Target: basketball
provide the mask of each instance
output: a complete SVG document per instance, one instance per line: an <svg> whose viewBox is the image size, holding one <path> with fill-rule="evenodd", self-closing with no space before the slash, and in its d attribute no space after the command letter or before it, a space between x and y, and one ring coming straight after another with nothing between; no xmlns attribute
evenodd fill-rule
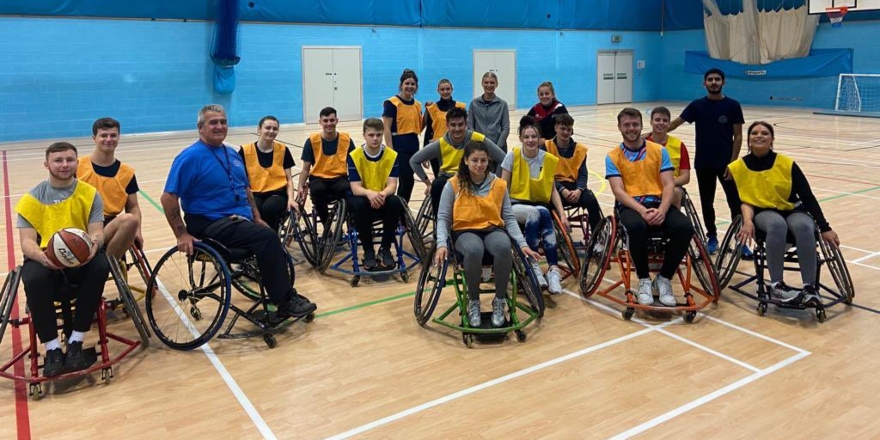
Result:
<svg viewBox="0 0 880 440"><path fill-rule="evenodd" d="M55 233L51 238L45 251L48 258L57 266L71 268L78 267L87 261L91 253L92 241L86 232L80 229L74 228L65 228Z"/></svg>

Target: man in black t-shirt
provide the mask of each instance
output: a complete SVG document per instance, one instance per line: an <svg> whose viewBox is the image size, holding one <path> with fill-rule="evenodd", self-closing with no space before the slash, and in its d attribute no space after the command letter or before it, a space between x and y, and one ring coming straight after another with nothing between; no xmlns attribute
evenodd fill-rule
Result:
<svg viewBox="0 0 880 440"><path fill-rule="evenodd" d="M717 181L721 182L731 214L731 220L740 214L740 207L734 203L735 184L728 174L727 165L739 158L742 142L742 127L744 119L739 102L722 94L725 78L725 73L716 67L705 71L703 84L707 91L707 96L692 101L670 125L667 132L671 132L685 122L694 123L696 133L694 167L696 174L703 216L707 234L707 247L710 254L715 254L718 244L714 205ZM751 252L745 247L742 255L747 258L751 256Z"/></svg>

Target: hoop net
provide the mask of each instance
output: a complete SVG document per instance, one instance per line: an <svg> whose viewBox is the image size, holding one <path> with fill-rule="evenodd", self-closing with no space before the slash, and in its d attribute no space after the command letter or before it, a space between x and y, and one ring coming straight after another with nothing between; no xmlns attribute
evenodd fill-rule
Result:
<svg viewBox="0 0 880 440"><path fill-rule="evenodd" d="M834 27L841 27L844 17L848 11L848 9L845 5L841 7L826 8L826 13L833 28Z"/></svg>

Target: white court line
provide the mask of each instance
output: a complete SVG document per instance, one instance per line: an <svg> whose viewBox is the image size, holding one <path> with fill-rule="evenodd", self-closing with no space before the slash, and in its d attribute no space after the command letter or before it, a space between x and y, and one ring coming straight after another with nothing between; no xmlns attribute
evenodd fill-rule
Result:
<svg viewBox="0 0 880 440"><path fill-rule="evenodd" d="M868 255L853 260L853 263L859 263L863 261L874 257L880 255L880 252L875 252Z"/></svg>
<svg viewBox="0 0 880 440"><path fill-rule="evenodd" d="M243 391L226 368L206 342L199 347L205 354L245 411L259 430L262 435L265 439L275 439L277 438ZM176 312L181 320L194 336L198 337L200 333L198 333L191 322L175 301L161 282L157 279L157 286L165 298Z"/></svg>
<svg viewBox="0 0 880 440"><path fill-rule="evenodd" d="M346 439L409 416L451 401L506 382L546 368L596 351L635 338L662 328L675 322L671 321L654 327L646 323L647 327L639 331L559 357L506 375L439 398L352 429L328 438L328 440Z"/></svg>

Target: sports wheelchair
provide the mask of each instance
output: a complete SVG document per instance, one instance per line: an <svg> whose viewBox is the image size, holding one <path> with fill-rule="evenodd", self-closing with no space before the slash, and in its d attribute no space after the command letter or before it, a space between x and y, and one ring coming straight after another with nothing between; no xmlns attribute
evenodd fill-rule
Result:
<svg viewBox="0 0 880 440"><path fill-rule="evenodd" d="M393 267L383 267L376 270L365 270L358 258L359 240L352 215L348 210L346 199L339 199L329 204L328 226L317 241L318 271L324 275L328 269L352 276L349 284L355 288L363 277L379 277L399 274L404 283L409 280L409 270L422 262L427 251L416 227L407 203L403 203L402 217L397 229L394 244L394 254L397 264ZM374 245L379 243L381 239L382 220L377 220L372 223L373 229ZM408 237L413 251L407 250L404 246L404 236ZM339 250L343 250L346 254L334 262L333 260ZM350 260L351 270L345 267Z"/></svg>
<svg viewBox="0 0 880 440"><path fill-rule="evenodd" d="M415 227L421 237L425 247L427 249L434 240L434 230L436 223L436 214L434 211L432 203L432 199L430 195L426 195L420 207L414 220L415 222Z"/></svg>
<svg viewBox="0 0 880 440"><path fill-rule="evenodd" d="M429 322L439 302L442 290L449 284L455 288L456 301L438 317L433 319L434 323L462 332L462 341L468 348L472 348L475 340L490 342L504 339L509 332L514 331L518 342L525 342L527 338L524 328L534 321L540 319L544 312L544 303L536 277L530 269L528 260L519 248L512 244L513 262L510 284L507 297L508 319L505 326L496 328L491 325L491 312L483 312L481 328L471 327L467 314L468 295L464 269L462 265L462 256L454 250L454 245L450 246L447 259L438 264L433 261L437 246L432 245L420 272L414 300L414 314L419 325L424 327ZM497 280L491 279L485 289L481 289L481 293L495 294L494 286ZM483 260L484 267L492 265L491 255L485 254ZM446 319L456 311L460 316L460 323ZM519 293L526 297L527 303L520 302L518 298ZM451 281L447 276L450 265L453 267ZM526 316L520 318L520 311Z"/></svg>
<svg viewBox="0 0 880 440"><path fill-rule="evenodd" d="M767 233L755 228L754 274L739 271L738 266L741 256L739 250L743 244L736 238L743 225L742 216L737 216L726 233L721 243L715 264L721 288L726 287L737 272L746 278L728 287L749 298L758 301L757 312L760 316L764 316L768 309L768 304L772 304L780 308L802 310L810 308L801 298L788 302L783 302L771 295L769 285L763 276L767 267L765 241ZM826 308L842 303L851 305L855 294L853 282L843 257L838 248L823 241L817 226L816 230L817 252L817 265L815 285L822 302L814 307L816 319L820 322L826 321ZM789 234L786 240L788 248L784 255L784 271L799 271L798 259L793 237ZM822 266L827 267L836 289L821 281ZM745 286L757 282L757 291L746 290Z"/></svg>
<svg viewBox="0 0 880 440"><path fill-rule="evenodd" d="M695 236L700 239L703 243L707 243L707 236L700 217L691 198L690 197L688 191L683 187L675 187L682 192L681 205L682 210L693 226Z"/></svg>
<svg viewBox="0 0 880 440"><path fill-rule="evenodd" d="M635 269L629 251L629 237L615 215L606 217L600 221L593 236L580 274L579 285L582 295L587 298L598 292L599 295L625 307L622 313L623 319L630 320L637 309L648 312L683 312L685 321L689 323L693 322L698 311L713 303L717 303L721 290L703 241L695 233L682 263L677 270L677 277L682 287L684 302L671 307L639 304L632 289L631 276ZM663 262L666 242L662 231L649 229L648 236L648 259L651 272L658 272ZM599 288L610 265L616 262L620 270L621 278L603 290ZM623 297L615 295L615 290L622 285L625 289ZM695 297L695 292L700 298Z"/></svg>
<svg viewBox="0 0 880 440"><path fill-rule="evenodd" d="M181 350L192 350L208 342L221 328L230 309L235 315L218 338L223 339L233 339L262 336L268 348L276 348L277 341L274 335L298 321L311 322L314 318L314 312L302 318L285 318L277 317L263 286L254 255L244 250L227 248L215 240L207 239L193 242L193 253L189 255L179 252L176 246L168 250L157 263L148 284L147 290L157 289L161 294L146 296L146 310L150 325L157 337L170 348ZM254 303L240 307L232 301L232 287ZM291 286L295 283L294 259L285 251ZM240 317L254 325L256 329L233 331Z"/></svg>
<svg viewBox="0 0 880 440"><path fill-rule="evenodd" d="M29 395L36 400L44 396L43 383L83 376L101 370L101 381L109 384L114 377L113 366L129 355L138 347L147 348L149 344L150 334L127 280L127 267L125 263L111 256L105 256L108 260L110 271L110 277L117 289L119 298L111 300L103 299L99 302L95 317L97 323L98 337L96 346L83 349L84 354L91 364L88 368L51 377L46 377L41 374L42 369L40 345L29 311L25 308L25 317L20 317L17 296L21 281L21 265L8 274L0 292L0 342L2 342L6 329L10 324L15 330L26 325L29 333L28 344L23 348L17 334L13 334L13 358L0 366L0 377L27 383L29 387ZM121 306L137 330L140 340L136 341L108 331L108 320L107 313ZM56 316L65 337L61 339L65 341L72 331L72 318L76 303L75 299L69 299L66 290L57 294L55 304ZM109 346L111 340L120 343L123 347L121 352L112 355ZM27 371L16 367L25 358L29 359ZM132 249L132 255L145 261L142 251Z"/></svg>

